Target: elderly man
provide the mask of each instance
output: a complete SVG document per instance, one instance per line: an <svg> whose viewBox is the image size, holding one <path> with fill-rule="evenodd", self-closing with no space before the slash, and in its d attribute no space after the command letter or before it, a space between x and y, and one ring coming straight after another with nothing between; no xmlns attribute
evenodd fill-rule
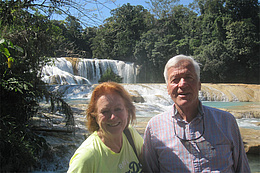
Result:
<svg viewBox="0 0 260 173"><path fill-rule="evenodd" d="M191 57L183 55L179 55L170 59L167 63L164 70L164 75L167 86L168 93L171 97L174 103L170 110L156 116L149 121L145 132L143 149L144 171L149 172L250 172L248 161L245 152L239 129L234 116L227 112L202 105L198 98L198 93L201 88L200 75L200 69L198 63Z"/></svg>

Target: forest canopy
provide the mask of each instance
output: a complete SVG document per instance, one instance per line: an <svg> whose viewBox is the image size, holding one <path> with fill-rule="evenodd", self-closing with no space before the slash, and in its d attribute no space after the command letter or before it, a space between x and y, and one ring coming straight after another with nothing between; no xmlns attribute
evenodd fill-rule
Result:
<svg viewBox="0 0 260 173"><path fill-rule="evenodd" d="M90 26L94 23L82 19L90 19L95 20L94 16L78 3L69 1L61 1L52 0L48 1L1 1L1 37L9 40L15 45L19 46L24 49L27 57L35 60L34 68L41 68L44 59L41 57L55 57L66 56L86 58L109 59L113 59L133 62L141 66L141 71L137 82L163 82L162 72L164 66L168 59L178 54L190 55L200 62L201 66L201 78L202 82L229 83L233 82L240 83L259 83L259 60L260 56L259 35L259 5L258 0L195 0L188 6L181 5L178 0L150 0L150 9L145 9L142 5L133 6L128 3L110 11L112 16L108 18L100 25ZM66 20L50 20L52 14L60 14L67 15ZM68 9L75 7L77 8L82 17L72 15ZM32 53L34 57L29 57Z"/></svg>

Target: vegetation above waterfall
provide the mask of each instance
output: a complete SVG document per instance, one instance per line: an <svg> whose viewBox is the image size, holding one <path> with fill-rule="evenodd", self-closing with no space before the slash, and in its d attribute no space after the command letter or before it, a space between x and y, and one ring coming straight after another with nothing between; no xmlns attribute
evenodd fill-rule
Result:
<svg viewBox="0 0 260 173"><path fill-rule="evenodd" d="M105 72L101 77L98 82L100 83L109 81L113 81L118 83L122 83L122 80L123 78L113 72L111 68L108 68Z"/></svg>

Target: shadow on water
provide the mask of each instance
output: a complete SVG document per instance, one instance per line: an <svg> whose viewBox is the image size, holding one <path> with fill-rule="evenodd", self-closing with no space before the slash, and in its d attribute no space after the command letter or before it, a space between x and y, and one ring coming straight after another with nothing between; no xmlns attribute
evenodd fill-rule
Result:
<svg viewBox="0 0 260 173"><path fill-rule="evenodd" d="M248 154L247 153L247 157L249 161L249 165L252 173L260 173L260 155Z"/></svg>

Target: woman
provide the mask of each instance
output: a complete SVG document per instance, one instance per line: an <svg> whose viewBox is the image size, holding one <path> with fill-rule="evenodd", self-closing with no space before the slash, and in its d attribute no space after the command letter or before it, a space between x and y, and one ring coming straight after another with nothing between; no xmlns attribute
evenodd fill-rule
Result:
<svg viewBox="0 0 260 173"><path fill-rule="evenodd" d="M137 157L141 155L141 148L143 143L143 139L136 130L135 130L128 124L136 119L135 112L135 108L127 91L119 84L112 82L106 82L98 85L93 91L87 111L87 127L92 134L87 138L77 150L70 161L70 166L68 172L141 172L141 165ZM135 154L134 150L124 132L125 129L129 129L137 154Z"/></svg>

